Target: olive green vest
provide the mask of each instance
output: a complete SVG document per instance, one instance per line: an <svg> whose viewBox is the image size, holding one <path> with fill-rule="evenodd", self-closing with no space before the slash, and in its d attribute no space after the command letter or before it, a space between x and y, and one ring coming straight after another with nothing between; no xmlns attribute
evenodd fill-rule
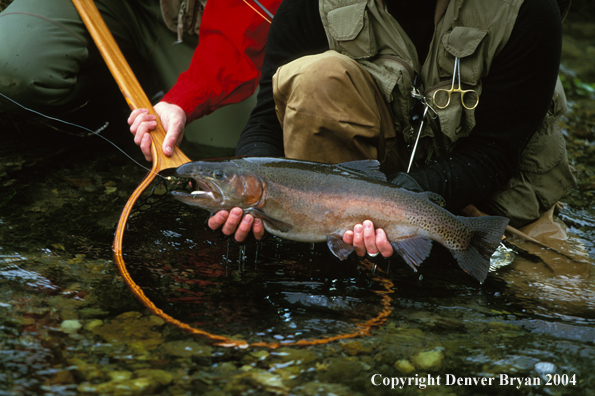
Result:
<svg viewBox="0 0 595 396"><path fill-rule="evenodd" d="M320 0L319 5L321 18L331 49L355 59L375 80L391 110L397 133L402 132L408 148L412 147L418 132L410 117L410 110L417 100L412 96L414 75L418 75L417 88L432 109L428 110L415 158L417 163L423 162L452 151L459 139L468 136L475 126L475 110L463 108L459 95L452 94L450 105L443 109L433 105L432 98L436 90L451 87L455 58L459 57L462 88L475 90L481 99L482 79L489 74L492 62L508 41L523 0L451 0L442 15L436 15L435 31L427 58L421 64L413 44L397 21L390 15L380 0ZM552 110L523 152L518 171L504 188L489 199L475 204L489 213L510 217L512 226L519 226L534 220L554 204L574 186L575 180L567 160L564 139L555 120L567 107L562 87L558 83L552 104Z"/></svg>
<svg viewBox="0 0 595 396"><path fill-rule="evenodd" d="M202 16L207 0L160 0L160 5L164 21L167 27L178 35L178 43L182 42L184 32L191 34L198 35Z"/></svg>

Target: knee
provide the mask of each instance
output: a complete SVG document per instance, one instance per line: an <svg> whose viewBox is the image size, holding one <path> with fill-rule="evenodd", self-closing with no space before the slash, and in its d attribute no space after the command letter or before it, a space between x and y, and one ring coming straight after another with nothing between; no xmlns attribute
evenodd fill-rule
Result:
<svg viewBox="0 0 595 396"><path fill-rule="evenodd" d="M71 95L77 83L77 76L82 62L86 57L88 52L84 43L63 28L43 18L32 16L22 12L16 12L9 15L2 15L0 26L0 36L2 40L0 47L0 93L11 98L24 106L39 110L46 110L63 104ZM12 110L12 104L6 104L4 99L0 104L2 108Z"/></svg>
<svg viewBox="0 0 595 396"><path fill-rule="evenodd" d="M361 74L368 73L352 59L333 51L324 52L326 53L300 58L279 68L275 77L277 80L277 84L281 91L289 92L298 89L302 92L306 92L312 95L319 95L325 91L325 95L339 96L343 95L354 87L354 81L356 81Z"/></svg>

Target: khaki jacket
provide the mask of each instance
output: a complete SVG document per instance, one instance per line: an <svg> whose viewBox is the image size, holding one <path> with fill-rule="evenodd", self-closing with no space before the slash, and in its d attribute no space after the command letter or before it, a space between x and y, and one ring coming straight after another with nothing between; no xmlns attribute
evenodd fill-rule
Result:
<svg viewBox="0 0 595 396"><path fill-rule="evenodd" d="M481 97L483 77L488 76L492 62L509 40L522 0L464 0L438 1L434 36L425 64L420 64L415 47L396 20L386 11L381 0L320 0L320 13L331 49L353 58L373 76L391 110L397 133L402 133L408 146L412 146L418 132L410 119L410 111L416 100L412 95L414 76L418 76L417 89L431 105L435 90L451 87L455 58L459 57L462 88L475 90ZM493 195L488 202L482 203L483 209L491 213L510 217L512 226L519 226L534 220L553 205L575 185L573 170L568 164L564 139L555 118L564 112L566 105L563 88L558 83L550 112L523 152L518 171L504 188ZM458 140L469 136L475 125L475 110L463 108L459 95L453 94L449 106L441 110L433 105L432 117L426 117L419 146L416 152L416 162L423 162L452 151Z"/></svg>

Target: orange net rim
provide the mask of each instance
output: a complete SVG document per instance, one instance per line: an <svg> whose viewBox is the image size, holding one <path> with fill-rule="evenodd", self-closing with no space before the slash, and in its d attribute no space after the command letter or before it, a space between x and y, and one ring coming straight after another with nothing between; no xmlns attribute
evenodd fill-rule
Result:
<svg viewBox="0 0 595 396"><path fill-rule="evenodd" d="M135 297L153 314L161 318L167 323L171 324L193 335L203 337L213 342L217 346L244 349L251 347L269 348L274 349L284 346L306 346L319 345L359 337L370 336L373 328L383 325L392 311L390 294L394 293L393 289L394 283L385 277L375 277L371 280L379 282L385 290L373 291L381 296L381 303L382 309L379 314L365 322L355 325L356 330L350 333L343 333L333 336L314 339L305 339L297 341L283 342L260 342L250 343L241 339L233 339L220 335L214 334L180 321L167 314L153 303L146 295L143 290L132 278L126 266L122 253L123 235L131 211L138 198L154 179L156 175L150 172L133 193L124 208L116 231L113 248L114 258L120 274Z"/></svg>

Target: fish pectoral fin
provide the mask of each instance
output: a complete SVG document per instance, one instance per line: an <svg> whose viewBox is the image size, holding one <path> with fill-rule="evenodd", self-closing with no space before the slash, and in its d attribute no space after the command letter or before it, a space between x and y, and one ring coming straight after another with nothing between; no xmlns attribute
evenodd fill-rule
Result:
<svg viewBox="0 0 595 396"><path fill-rule="evenodd" d="M287 223L281 220L272 217L256 209L250 209L245 212L250 213L255 217L259 217L270 229L276 230L282 232L289 232L293 227L293 225Z"/></svg>
<svg viewBox="0 0 595 396"><path fill-rule="evenodd" d="M394 241L389 241L393 247L401 256L406 262L409 265L416 271L423 261L428 257L432 247L432 241L428 238L418 235L409 237Z"/></svg>
<svg viewBox="0 0 595 396"><path fill-rule="evenodd" d="M341 260L345 260L349 254L354 251L354 246L350 245L343 241L342 237L338 234L328 234L327 237L327 244L329 248L334 255Z"/></svg>

